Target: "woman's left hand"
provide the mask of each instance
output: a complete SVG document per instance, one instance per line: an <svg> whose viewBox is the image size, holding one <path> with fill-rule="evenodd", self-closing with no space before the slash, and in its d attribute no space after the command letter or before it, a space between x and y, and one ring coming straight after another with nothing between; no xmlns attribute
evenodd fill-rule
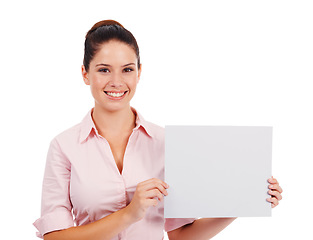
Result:
<svg viewBox="0 0 313 240"><path fill-rule="evenodd" d="M277 179L273 178L268 179L269 184L270 182L269 189L271 189L267 192L271 195L271 198L268 198L266 199L267 201L273 203L271 204L272 208L276 207L279 203L279 202L282 198L281 194L283 191L281 187L280 187L278 182Z"/></svg>

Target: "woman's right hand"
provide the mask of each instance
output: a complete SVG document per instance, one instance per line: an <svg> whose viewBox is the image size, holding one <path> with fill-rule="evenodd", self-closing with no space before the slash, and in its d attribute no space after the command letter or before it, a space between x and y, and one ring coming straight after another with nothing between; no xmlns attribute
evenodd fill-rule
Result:
<svg viewBox="0 0 313 240"><path fill-rule="evenodd" d="M132 220L134 222L136 222L140 220L145 216L146 212L147 209L152 206L156 206L158 205L158 201L162 201L164 195L167 196L168 194L166 190L168 188L169 188L168 184L161 180L156 178L153 178L142 182L138 184L135 192L131 202L130 203L125 209L126 210L128 215Z"/></svg>

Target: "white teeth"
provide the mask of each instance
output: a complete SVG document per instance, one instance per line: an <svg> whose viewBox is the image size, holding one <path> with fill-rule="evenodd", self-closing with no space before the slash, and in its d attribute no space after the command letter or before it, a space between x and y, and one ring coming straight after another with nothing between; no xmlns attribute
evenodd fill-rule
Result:
<svg viewBox="0 0 313 240"><path fill-rule="evenodd" d="M119 93L110 92L106 92L107 95L115 97L119 97L123 96L125 92Z"/></svg>

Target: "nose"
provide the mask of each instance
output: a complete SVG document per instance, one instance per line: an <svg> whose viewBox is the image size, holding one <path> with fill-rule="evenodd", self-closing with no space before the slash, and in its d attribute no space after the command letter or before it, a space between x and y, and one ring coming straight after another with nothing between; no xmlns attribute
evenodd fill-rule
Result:
<svg viewBox="0 0 313 240"><path fill-rule="evenodd" d="M110 87L121 87L123 83L122 78L122 77L119 73L115 73L111 75L111 78L109 83Z"/></svg>

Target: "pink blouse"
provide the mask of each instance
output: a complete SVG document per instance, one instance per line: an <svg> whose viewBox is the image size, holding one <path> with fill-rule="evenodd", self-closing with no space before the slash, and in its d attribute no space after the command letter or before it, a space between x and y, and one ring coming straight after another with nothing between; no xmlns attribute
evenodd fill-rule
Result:
<svg viewBox="0 0 313 240"><path fill-rule="evenodd" d="M136 125L129 138L124 156L122 174L118 169L112 154L108 141L98 133L91 116L92 108L82 122L56 136L51 142L47 157L45 172L43 181L41 215L33 224L38 229L37 236L43 238L44 234L49 232L87 224L100 219L127 206L133 197L137 184L151 178L158 178L164 180L164 128L144 120L133 107L132 111L136 114ZM194 219L164 219L164 205L162 200L157 207L150 207L143 219L133 224L116 236L113 240L121 239L134 240L142 239L149 240L162 240L164 235L163 230L170 231L194 221Z"/></svg>

